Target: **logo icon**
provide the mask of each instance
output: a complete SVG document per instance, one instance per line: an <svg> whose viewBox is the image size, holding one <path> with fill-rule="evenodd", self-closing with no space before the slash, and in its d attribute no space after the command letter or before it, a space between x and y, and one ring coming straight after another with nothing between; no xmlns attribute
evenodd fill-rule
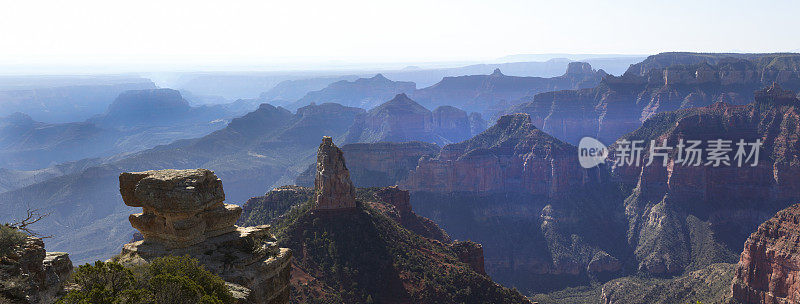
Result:
<svg viewBox="0 0 800 304"><path fill-rule="evenodd" d="M590 137L584 137L580 140L578 150L579 162L582 167L587 169L595 167L600 164L604 163L607 157L609 152L605 145L597 139Z"/></svg>

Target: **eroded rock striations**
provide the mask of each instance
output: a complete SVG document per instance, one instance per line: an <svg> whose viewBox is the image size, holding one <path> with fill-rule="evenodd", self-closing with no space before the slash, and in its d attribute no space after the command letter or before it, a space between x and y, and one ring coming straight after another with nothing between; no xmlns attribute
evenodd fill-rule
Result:
<svg viewBox="0 0 800 304"><path fill-rule="evenodd" d="M677 158L673 151L666 165L654 164L647 166L625 166L614 169L614 175L624 182L635 187L632 194L625 202L625 212L629 222L628 241L632 247L641 271L657 274L676 274L715 262L734 263L741 244L756 227L775 212L800 199L800 166L798 161L800 142L796 135L800 130L799 100L776 84L755 94L755 102L744 106L717 103L711 106L658 114L646 122L642 128L623 137L628 140L661 141L666 140L669 146L676 146L680 140L729 140L734 143L743 140L748 143L761 142L758 164L754 166L754 161L739 166L734 159L736 144L730 154L731 165L711 166L687 166L674 162ZM644 147L643 159L649 158L649 144ZM685 244L700 244L691 247ZM612 145L612 152L618 148Z"/></svg>
<svg viewBox="0 0 800 304"><path fill-rule="evenodd" d="M781 304L796 303L800 302L800 203L779 212L772 218L762 224L746 241L738 264L736 268L732 288L733 298L743 303L758 303Z"/></svg>
<svg viewBox="0 0 800 304"><path fill-rule="evenodd" d="M325 136L322 140L317 153L317 171L315 179L315 202L314 209L319 210L330 210L356 208L355 193L355 189L350 178L349 172L345 164L343 153L333 142L331 137Z"/></svg>
<svg viewBox="0 0 800 304"><path fill-rule="evenodd" d="M416 169L403 184L413 191L448 192L496 192L500 191L521 192L546 196L558 196L574 186L584 185L594 178L589 171L581 169L577 160L577 149L550 136L535 127L527 114L514 114L501 117L496 124L482 133L466 141L445 146L435 158L421 158Z"/></svg>
<svg viewBox="0 0 800 304"><path fill-rule="evenodd" d="M740 105L750 103L752 92L776 82L792 90L800 89L800 74L798 70L800 54L709 54L687 53L663 53L649 57L641 63L633 65L621 76L606 76L596 87L584 89L546 92L525 97L524 102L505 112L510 113L522 112L530 114L535 125L551 135L575 145L583 136L596 137L608 144L619 137L640 127L645 120L657 113L711 105L717 101Z"/></svg>
<svg viewBox="0 0 800 304"><path fill-rule="evenodd" d="M224 204L225 197L221 181L212 171L204 169L180 170L165 170L125 173L120 174L120 192L126 205L143 208L143 212L129 216L131 225L142 233L144 240L126 244L117 259L124 263L142 263L157 257L168 255L180 256L188 255L196 259L209 270L235 286L237 296L244 303L288 303L291 251L286 248L278 248L266 225L251 227L238 227L234 225L243 211L240 206Z"/></svg>
<svg viewBox="0 0 800 304"><path fill-rule="evenodd" d="M65 284L71 275L73 266L68 254L61 252L46 252L42 239L28 236L23 243L10 249L8 254L0 257L0 303L5 299L14 301L13 303L52 303L63 292Z"/></svg>

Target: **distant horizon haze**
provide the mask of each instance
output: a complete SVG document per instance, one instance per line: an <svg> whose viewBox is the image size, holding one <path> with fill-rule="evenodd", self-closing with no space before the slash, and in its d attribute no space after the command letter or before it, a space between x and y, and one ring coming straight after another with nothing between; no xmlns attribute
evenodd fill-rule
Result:
<svg viewBox="0 0 800 304"><path fill-rule="evenodd" d="M630 55L653 54L670 51L711 52L788 52L800 49L800 35L791 29L800 27L800 20L793 15L800 7L800 2L785 0L764 2L746 1L640 1L626 0L603 3L589 0L563 1L427 1L415 0L400 2L378 1L297 1L285 2L245 0L226 3L211 1L141 1L124 3L96 0L56 1L10 1L0 5L0 64L7 73L110 72L134 72L152 69L264 70L330 68L344 68L366 64L446 62L474 63L489 62L516 54L613 54Z"/></svg>

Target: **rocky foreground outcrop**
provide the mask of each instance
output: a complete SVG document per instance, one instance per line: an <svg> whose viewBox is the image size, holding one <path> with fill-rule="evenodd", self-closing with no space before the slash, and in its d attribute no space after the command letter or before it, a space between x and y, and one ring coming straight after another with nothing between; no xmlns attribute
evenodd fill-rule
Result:
<svg viewBox="0 0 800 304"><path fill-rule="evenodd" d="M800 302L800 203L779 212L772 218L762 224L746 241L738 264L736 268L732 288L733 298L742 303L758 303L781 304L796 303Z"/></svg>
<svg viewBox="0 0 800 304"><path fill-rule="evenodd" d="M240 227L234 225L243 211L240 206L224 204L225 197L221 181L212 171L204 169L184 170L171 170L163 170L127 173L120 174L120 192L126 205L143 208L143 212L129 216L132 226L142 233L144 240L125 244L121 254L116 258L119 262L131 264L141 263L166 255L180 256L187 255L197 259L207 269L223 278L231 286L235 296L243 303L288 303L291 250L277 247L268 226Z"/></svg>
<svg viewBox="0 0 800 304"><path fill-rule="evenodd" d="M28 236L23 243L8 250L8 254L0 257L0 302L5 303L4 299L10 300L14 303L52 303L60 296L64 289L65 284L71 275L73 266L68 254L61 252L46 252L42 239Z"/></svg>

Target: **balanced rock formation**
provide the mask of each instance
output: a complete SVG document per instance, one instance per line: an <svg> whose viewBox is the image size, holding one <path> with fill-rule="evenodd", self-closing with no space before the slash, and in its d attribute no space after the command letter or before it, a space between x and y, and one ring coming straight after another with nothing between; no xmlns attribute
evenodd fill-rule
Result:
<svg viewBox="0 0 800 304"><path fill-rule="evenodd" d="M800 203L778 212L775 216L764 223L748 238L736 269L732 287L733 298L742 303L758 303L781 304L796 303L800 302Z"/></svg>
<svg viewBox="0 0 800 304"><path fill-rule="evenodd" d="M324 136L317 152L317 171L315 179L315 204L314 208L318 210L328 210L356 208L355 193L355 188L350 178L349 172L345 164L343 153L333 142L332 137Z"/></svg>
<svg viewBox="0 0 800 304"><path fill-rule="evenodd" d="M73 266L68 254L61 252L46 252L42 239L28 236L23 243L10 249L8 254L0 257L0 303L7 303L2 300L9 300L13 303L52 303L63 292L65 284L71 275Z"/></svg>
<svg viewBox="0 0 800 304"><path fill-rule="evenodd" d="M124 245L122 252L116 259L123 263L134 264L146 262L158 257L168 255L179 256L188 255L197 259L208 270L222 277L236 291L235 296L243 303L287 303L289 298L289 282L291 251L286 248L278 248L267 225L251 227L238 227L234 225L243 211L241 207L223 203L225 198L221 181L212 171L204 169L174 170L163 170L120 174L120 191L127 206L143 208L143 212L129 216L132 226L141 232L145 239Z"/></svg>
<svg viewBox="0 0 800 304"><path fill-rule="evenodd" d="M235 231L234 224L241 214L241 207L223 203L225 198L221 181L212 171L203 168L195 170L164 170L127 173L120 174L120 191L126 205L133 207L142 207L144 212L130 215L129 219L133 227L139 230L146 240L157 242L171 248L182 248L202 242L208 238Z"/></svg>

